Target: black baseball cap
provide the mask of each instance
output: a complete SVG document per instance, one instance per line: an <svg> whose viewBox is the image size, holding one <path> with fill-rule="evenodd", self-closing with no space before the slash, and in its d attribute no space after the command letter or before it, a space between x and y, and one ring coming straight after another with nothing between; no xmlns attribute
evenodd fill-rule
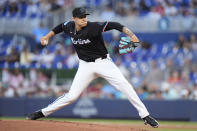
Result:
<svg viewBox="0 0 197 131"><path fill-rule="evenodd" d="M87 15L91 15L87 13L86 14L86 9L83 7L78 7L74 9L73 9L72 13L73 17L79 17L79 18Z"/></svg>

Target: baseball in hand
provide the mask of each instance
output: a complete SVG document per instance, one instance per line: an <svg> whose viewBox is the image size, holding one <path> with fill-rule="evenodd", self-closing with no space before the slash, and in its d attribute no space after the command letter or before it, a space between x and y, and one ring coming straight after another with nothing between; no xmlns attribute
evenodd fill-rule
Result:
<svg viewBox="0 0 197 131"><path fill-rule="evenodd" d="M47 45L47 40L44 40L44 45Z"/></svg>

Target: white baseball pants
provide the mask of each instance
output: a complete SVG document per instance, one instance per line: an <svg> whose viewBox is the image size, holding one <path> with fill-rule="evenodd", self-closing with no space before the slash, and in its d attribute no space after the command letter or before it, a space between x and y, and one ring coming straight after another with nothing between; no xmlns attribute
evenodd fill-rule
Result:
<svg viewBox="0 0 197 131"><path fill-rule="evenodd" d="M99 77L103 77L105 79L118 90L128 97L129 100L137 110L139 113L139 117L143 118L149 115L149 113L144 105L139 98L132 86L125 78L120 71L117 66L113 63L111 59L108 54L108 58L104 59L99 58L94 61L96 62L86 62L82 60L79 61L79 67L72 84L70 89L68 93L66 93L58 98L51 104L41 110L44 115L47 116L56 111L69 104L70 104L75 101L89 84L92 80L99 76Z"/></svg>

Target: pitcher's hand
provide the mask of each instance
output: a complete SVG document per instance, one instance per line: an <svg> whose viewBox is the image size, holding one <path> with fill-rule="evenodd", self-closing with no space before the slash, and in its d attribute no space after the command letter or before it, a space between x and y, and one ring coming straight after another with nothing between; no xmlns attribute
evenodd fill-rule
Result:
<svg viewBox="0 0 197 131"><path fill-rule="evenodd" d="M45 35L44 37L42 37L40 41L41 41L41 45L45 46L48 45L49 39L49 37L48 39Z"/></svg>

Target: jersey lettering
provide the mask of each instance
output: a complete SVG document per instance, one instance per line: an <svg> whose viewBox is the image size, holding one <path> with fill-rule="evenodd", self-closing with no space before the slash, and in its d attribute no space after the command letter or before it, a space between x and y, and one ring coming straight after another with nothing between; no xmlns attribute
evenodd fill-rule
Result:
<svg viewBox="0 0 197 131"><path fill-rule="evenodd" d="M73 44L82 44L80 45L91 43L91 41L89 39L83 40L82 39L74 40L75 39L71 37L71 40Z"/></svg>

